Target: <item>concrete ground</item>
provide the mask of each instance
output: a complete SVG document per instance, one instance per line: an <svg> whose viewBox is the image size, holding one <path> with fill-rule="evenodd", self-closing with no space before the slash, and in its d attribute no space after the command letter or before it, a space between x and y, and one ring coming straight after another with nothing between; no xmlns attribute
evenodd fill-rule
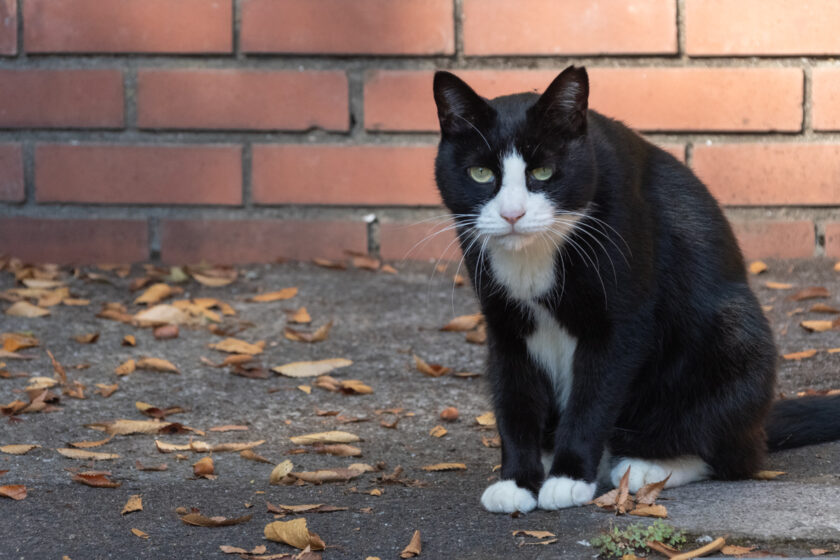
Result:
<svg viewBox="0 0 840 560"><path fill-rule="evenodd" d="M309 527L327 543L324 559L397 558L416 529L422 533L422 559L591 558L597 553L586 543L610 526L651 521L608 513L591 506L553 512L538 511L517 517L490 514L480 508L479 498L500 460L499 451L481 443L495 432L477 426L474 418L490 409L482 378L428 377L414 369L411 353L460 371L481 373L485 347L465 342L463 333L438 331L454 316L478 311L469 287L452 287L453 265L443 274L430 265L397 264L398 276L361 270L331 270L304 263L242 268L238 279L228 287L212 288L189 281L183 297L215 297L232 305L237 314L223 323L246 328L235 337L268 343L257 361L267 368L303 359L350 358L354 364L331 374L338 379L360 379L375 390L371 395L345 395L313 387L309 395L296 387L314 381L277 376L253 380L201 363L202 356L219 363L225 355L207 347L221 338L204 328L183 328L176 340L155 340L150 330L94 317L104 302L123 302L136 313L128 284L143 271L136 265L128 279L93 268L84 271L105 275L109 282L69 277L72 295L92 300L88 307L55 306L47 318L0 317L0 332L32 331L42 346L20 351L34 360L6 360L6 371L53 376L46 348L87 388L85 400L62 397L55 412L18 415L17 419L0 418L0 445L29 443L43 446L23 455L0 454L0 485L25 484L29 495L21 501L0 498L0 559L89 558L236 558L220 552L220 544L250 549L264 543L269 554L296 553L295 548L263 539L263 526L276 519L265 504L322 504L345 507L345 511L305 515ZM771 455L765 468L788 473L773 481L705 482L665 491L659 501L668 508L670 523L696 537L727 535L729 541L780 555L811 557L810 548L828 549L828 556L840 556L840 442ZM797 325L801 320L827 317L805 311L816 301L840 307L840 275L829 261L769 262L769 272L751 278L772 322L781 353L840 347L840 331L809 333ZM190 435L123 435L92 451L119 453L119 459L94 463L64 458L53 449L104 436L84 425L124 418L142 420L134 401L188 409L168 419L201 430L228 424L246 424L249 430L193 436L208 443L265 440L255 451L272 462L268 464L242 459L238 453L213 453L217 479L195 479L192 464L204 455L184 451L185 459L156 451L154 438L173 443L188 443ZM401 465L406 484L383 483L374 471L351 481L299 486L269 485L269 472L283 459L292 459L296 472L332 468L359 462L384 465L384 474ZM840 388L840 355L823 352L802 361L780 360L779 391L791 396L798 391ZM360 435L361 459L311 453L290 455L292 436L337 429ZM327 340L313 345L284 339L285 311L306 305L315 326L335 321ZM249 522L221 528L191 527L179 521L178 508L198 508L205 516L253 516ZM139 370L123 378L113 374L117 364L143 356L166 358L180 368L180 375ZM84 470L107 469L122 486L115 489L89 487L72 481L69 469ZM0 378L0 406L25 396L26 378ZM552 531L558 537L554 544L528 546L511 532L521 529ZM251 295L293 286L300 289L294 299L272 303L248 303ZM831 297L797 302L785 298L805 286L825 286ZM464 462L466 471L426 472L420 467L441 462ZM121 516L122 505L133 494L142 494L143 511ZM387 408L404 408L395 430L379 425L395 416L375 412ZM447 406L457 406L461 419L447 425L437 415ZM119 389L108 398L92 393L96 383L118 383ZM96 344L80 345L71 336L99 331ZM317 416L317 409L367 420L342 424L337 416ZM766 280L793 283L794 289L776 290L764 287ZM168 471L138 471L136 460L145 465L168 464ZM11 273L0 273L0 291L15 287ZM441 438L430 437L429 430L443 423L449 433ZM128 333L137 336L136 348L120 345ZM132 527L146 532L147 540L131 534Z"/></svg>

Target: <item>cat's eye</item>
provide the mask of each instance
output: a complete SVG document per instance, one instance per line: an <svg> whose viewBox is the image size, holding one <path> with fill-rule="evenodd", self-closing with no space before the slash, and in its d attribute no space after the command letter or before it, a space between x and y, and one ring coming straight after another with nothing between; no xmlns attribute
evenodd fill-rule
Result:
<svg viewBox="0 0 840 560"><path fill-rule="evenodd" d="M488 183L494 179L494 173L489 168L477 166L468 168L468 172L471 179L479 183Z"/></svg>
<svg viewBox="0 0 840 560"><path fill-rule="evenodd" d="M553 169L546 167L538 167L531 170L530 173L533 178L539 181L545 181L549 179L553 174Z"/></svg>

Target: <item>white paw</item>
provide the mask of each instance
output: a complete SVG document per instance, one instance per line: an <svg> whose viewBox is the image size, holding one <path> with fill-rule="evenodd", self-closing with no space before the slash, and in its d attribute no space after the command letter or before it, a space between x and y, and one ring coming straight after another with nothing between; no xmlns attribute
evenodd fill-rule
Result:
<svg viewBox="0 0 840 560"><path fill-rule="evenodd" d="M670 473L657 463L640 459L628 458L624 458L618 462L611 472L610 476L613 486L618 487L621 479L624 475L628 468L630 468L629 483L629 491L634 494L642 487L647 484L658 482L665 479Z"/></svg>
<svg viewBox="0 0 840 560"><path fill-rule="evenodd" d="M511 480L503 480L490 485L484 492L481 498L481 503L488 511L500 513L529 512L535 508L537 503L531 492L516 485L515 481Z"/></svg>
<svg viewBox="0 0 840 560"><path fill-rule="evenodd" d="M596 489L596 482L589 483L582 480L577 480L566 477L549 477L543 484L540 490L538 498L538 503L540 508L548 510L554 510L574 506L582 505L592 500Z"/></svg>

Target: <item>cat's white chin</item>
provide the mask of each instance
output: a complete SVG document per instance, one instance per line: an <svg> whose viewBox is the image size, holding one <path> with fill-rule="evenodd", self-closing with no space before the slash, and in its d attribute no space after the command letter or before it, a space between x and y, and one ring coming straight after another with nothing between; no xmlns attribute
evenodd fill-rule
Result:
<svg viewBox="0 0 840 560"><path fill-rule="evenodd" d="M539 236L535 234L509 233L504 235L498 236L493 238L494 243L498 245L501 248L508 251L520 251L533 244Z"/></svg>

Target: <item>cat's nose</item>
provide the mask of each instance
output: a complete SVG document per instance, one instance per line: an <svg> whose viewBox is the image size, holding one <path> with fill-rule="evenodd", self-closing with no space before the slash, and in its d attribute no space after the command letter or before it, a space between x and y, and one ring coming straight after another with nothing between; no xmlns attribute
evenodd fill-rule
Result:
<svg viewBox="0 0 840 560"><path fill-rule="evenodd" d="M512 225L516 225L514 224L525 215L525 210L521 210L517 209L517 210L508 211L504 211L500 212L501 217Z"/></svg>

